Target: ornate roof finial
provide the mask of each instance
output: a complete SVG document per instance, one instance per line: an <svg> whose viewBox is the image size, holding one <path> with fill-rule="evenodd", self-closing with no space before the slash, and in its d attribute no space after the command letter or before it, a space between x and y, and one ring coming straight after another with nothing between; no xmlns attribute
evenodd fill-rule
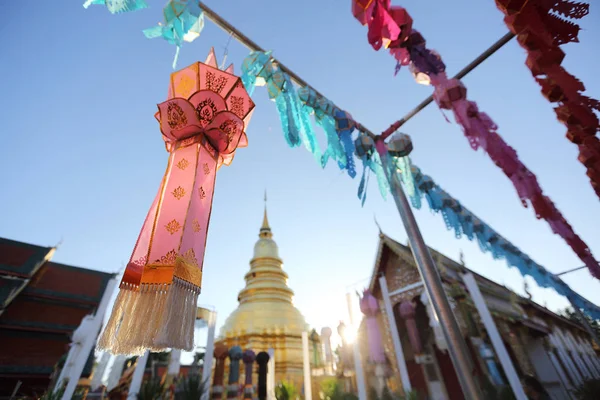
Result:
<svg viewBox="0 0 600 400"><path fill-rule="evenodd" d="M459 252L459 260L460 264L464 267L465 265L464 252L463 254L462 248Z"/></svg>
<svg viewBox="0 0 600 400"><path fill-rule="evenodd" d="M271 231L271 229L269 225L267 213L267 192L265 188L264 199L265 204L263 222L261 227L259 236L262 237L268 237L272 236Z"/></svg>
<svg viewBox="0 0 600 400"><path fill-rule="evenodd" d="M382 238L384 237L384 235L382 231L381 227L378 222L375 213L374 216L374 221L379 231L379 237Z"/></svg>
<svg viewBox="0 0 600 400"><path fill-rule="evenodd" d="M529 290L529 285L526 279L525 278L523 279L524 285L524 291L526 294L529 300L533 299L532 298L532 295L530 291Z"/></svg>

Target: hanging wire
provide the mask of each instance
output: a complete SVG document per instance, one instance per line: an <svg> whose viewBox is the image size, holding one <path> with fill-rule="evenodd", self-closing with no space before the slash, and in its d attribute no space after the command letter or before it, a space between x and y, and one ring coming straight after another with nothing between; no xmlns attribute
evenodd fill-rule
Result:
<svg viewBox="0 0 600 400"><path fill-rule="evenodd" d="M219 68L220 70L224 70L228 54L228 49L230 44L233 37L233 34L231 33L230 32L228 40L226 44L223 48L224 49L223 54L221 65Z"/></svg>

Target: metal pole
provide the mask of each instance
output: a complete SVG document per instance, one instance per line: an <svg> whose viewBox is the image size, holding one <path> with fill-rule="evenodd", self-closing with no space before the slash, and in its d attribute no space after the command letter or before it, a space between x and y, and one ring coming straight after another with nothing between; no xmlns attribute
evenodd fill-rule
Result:
<svg viewBox="0 0 600 400"><path fill-rule="evenodd" d="M19 380L15 386L14 390L13 391L9 400L13 400L14 398L17 394L22 384L22 381Z"/></svg>
<svg viewBox="0 0 600 400"><path fill-rule="evenodd" d="M399 335L387 285L385 276L381 276L379 280L381 291L389 325L391 332L392 340L395 352L397 364L400 373L403 390L406 394L412 390L402 346Z"/></svg>
<svg viewBox="0 0 600 400"><path fill-rule="evenodd" d="M466 286L477 309L498 357L510 384L512 390L517 400L528 400L523 387L508 353L495 323L473 274L467 272L462 278Z"/></svg>
<svg viewBox="0 0 600 400"><path fill-rule="evenodd" d="M219 27L234 37L242 44L252 51L256 51L265 52L265 50L241 32L202 2L199 2L199 6L203 11L206 17L213 21ZM310 85L294 72L277 60L273 58L273 59L281 70L290 76L290 77L296 84L310 88L319 96L324 97L320 92ZM354 121L357 129L375 138L376 135L356 121Z"/></svg>
<svg viewBox="0 0 600 400"><path fill-rule="evenodd" d="M567 274L573 272L575 272L579 270L587 268L587 266L583 266L575 268L559 273L555 274L555 276L559 276Z"/></svg>
<svg viewBox="0 0 600 400"><path fill-rule="evenodd" d="M515 37L515 33L509 32L501 38L475 59L455 75L452 79L461 79L478 66L498 50ZM411 111L402 118L394 123L380 135L384 139L392 134L409 120L429 105L433 100L433 95L431 95L424 100Z"/></svg>
<svg viewBox="0 0 600 400"><path fill-rule="evenodd" d="M382 139L377 141L377 148L380 154L384 171L392 189L393 196L408 237L410 246L427 293L438 317L448 345L450 355L464 395L466 399L475 400L483 399L478 386L475 381L471 362L467 347L451 308L442 285L441 278L422 236L405 194L396 174L391 174L390 171L387 150Z"/></svg>

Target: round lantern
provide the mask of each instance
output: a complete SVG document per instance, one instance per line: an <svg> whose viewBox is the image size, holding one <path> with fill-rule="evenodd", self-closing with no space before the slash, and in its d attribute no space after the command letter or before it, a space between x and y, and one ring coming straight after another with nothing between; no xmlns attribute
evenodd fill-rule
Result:
<svg viewBox="0 0 600 400"><path fill-rule="evenodd" d="M393 156L399 157L403 157L407 156L412 152L413 148L412 140L408 135L403 133L397 132L392 136L390 140L387 144L388 152Z"/></svg>
<svg viewBox="0 0 600 400"><path fill-rule="evenodd" d="M458 80L454 79L451 79L446 82L446 84L437 89L434 96L438 102L440 108L445 109L452 109L452 103L466 99L467 91L466 87Z"/></svg>
<svg viewBox="0 0 600 400"><path fill-rule="evenodd" d="M361 134L355 141L355 149L356 155L360 158L366 157L369 158L375 150L375 142L371 137L367 135Z"/></svg>
<svg viewBox="0 0 600 400"><path fill-rule="evenodd" d="M425 192L427 192L433 188L435 184L434 183L432 179L428 176L427 175L423 175L421 181L421 183L419 185L419 189Z"/></svg>

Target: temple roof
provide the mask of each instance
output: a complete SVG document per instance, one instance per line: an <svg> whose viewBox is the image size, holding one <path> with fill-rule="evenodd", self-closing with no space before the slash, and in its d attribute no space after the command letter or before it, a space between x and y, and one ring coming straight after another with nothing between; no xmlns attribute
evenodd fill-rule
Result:
<svg viewBox="0 0 600 400"><path fill-rule="evenodd" d="M457 262L453 260L432 248L428 247L432 256L435 261L443 281L450 283L454 283L459 282L462 287L462 280L461 275L469 272L473 274L480 287L480 289L487 299L490 295L497 298L507 300L514 297L522 307L532 307L552 318L583 331L583 327L566 318L551 311L527 298L523 297L510 289L491 280L466 267L462 262ZM410 247L402 244L398 242L381 232L379 234L380 240L376 259L369 286L370 291L379 290L379 278L383 272L384 264L383 259L386 255L386 251L391 251L398 256L403 262L416 269L416 265ZM489 308L494 308L492 304L488 304Z"/></svg>
<svg viewBox="0 0 600 400"><path fill-rule="evenodd" d="M86 315L94 312L102 297L109 281L115 274L70 266L50 261L55 249L0 238L0 300L5 306L4 310L0 308L0 375L7 377L29 376L47 378L53 370L55 364L68 349L70 337ZM88 374L93 362L93 357L88 360ZM16 283L8 287L4 282Z"/></svg>

